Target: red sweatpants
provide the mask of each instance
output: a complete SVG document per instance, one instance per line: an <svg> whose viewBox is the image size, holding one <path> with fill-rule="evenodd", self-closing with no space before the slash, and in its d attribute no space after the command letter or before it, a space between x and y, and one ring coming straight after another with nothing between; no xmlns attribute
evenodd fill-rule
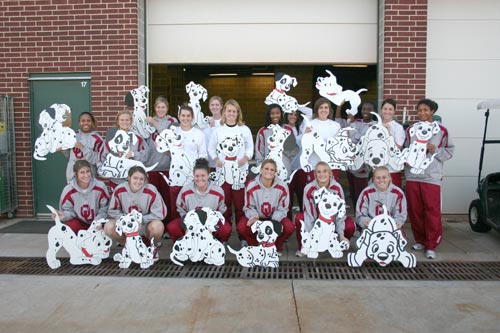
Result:
<svg viewBox="0 0 500 333"><path fill-rule="evenodd" d="M237 222L237 230L239 235L241 239L247 241L248 245L253 246L258 246L259 244L256 238L256 234L251 231L251 227L247 226L248 219L244 216ZM277 251L281 252L283 247L284 242L290 237L294 230L294 226L291 220L287 218L284 218L280 221L282 225L282 231L279 235L276 241L276 245Z"/></svg>
<svg viewBox="0 0 500 333"><path fill-rule="evenodd" d="M87 230L90 226L90 224L85 223L81 221L77 218L73 218L64 222L64 224L68 226L76 234L81 230Z"/></svg>
<svg viewBox="0 0 500 333"><path fill-rule="evenodd" d="M185 232L181 225L182 219L180 218L176 218L167 223L166 230L170 236L173 242L184 236ZM220 221L218 224L218 230L214 234L215 237L222 242L226 242L229 238L231 234L232 230L232 226L229 220L225 220L225 222L223 225Z"/></svg>
<svg viewBox="0 0 500 333"><path fill-rule="evenodd" d="M303 197L304 189L307 184L307 174L300 168L294 175L292 181L288 184L290 196L289 211L287 217L292 221L292 208L294 201L294 194L298 195L297 196L300 210L301 212L303 208Z"/></svg>
<svg viewBox="0 0 500 333"><path fill-rule="evenodd" d="M224 216L227 221L231 222L232 210L233 204L234 202L235 218L235 224L244 216L243 210L244 204L245 189L234 190L230 187L233 186L225 181L221 187L224 192L224 200L227 208ZM247 181L248 184L248 178Z"/></svg>
<svg viewBox="0 0 500 333"><path fill-rule="evenodd" d="M400 172L393 172L395 173L390 173L392 182L393 184L401 189L402 189L402 173Z"/></svg>
<svg viewBox="0 0 500 333"><path fill-rule="evenodd" d="M424 245L426 250L434 250L438 246L442 239L441 204L441 190L439 185L432 184L407 180L406 185L406 195L408 206L408 211L412 230L416 242Z"/></svg>
<svg viewBox="0 0 500 333"><path fill-rule="evenodd" d="M160 175L160 171L149 171L148 174L148 182L156 187L162 198L164 202L167 207L167 214L166 221L171 221L171 211L172 211L170 203L169 194L170 189L164 178ZM168 177L168 171L161 171L164 175Z"/></svg>
<svg viewBox="0 0 500 333"><path fill-rule="evenodd" d="M368 178L363 178L354 176L351 172L347 172L347 176L349 185L349 191L352 202L354 207L356 207L356 204L360 194L368 185Z"/></svg>
<svg viewBox="0 0 500 333"><path fill-rule="evenodd" d="M180 216L177 210L177 208L176 204L177 198L182 188L181 186L171 186L169 192L169 205L168 210L170 211L170 215L171 219L170 221L174 219L180 218ZM168 223L169 219L168 221L167 219L167 225Z"/></svg>
<svg viewBox="0 0 500 333"><path fill-rule="evenodd" d="M296 239L297 237L298 250L301 250L302 244L302 240L300 232L301 228L301 223L300 221L304 219L304 214L305 213L301 212L296 214L295 219ZM350 239L353 235L356 229L356 227L354 219L350 217L346 217L345 222L344 236L348 239Z"/></svg>

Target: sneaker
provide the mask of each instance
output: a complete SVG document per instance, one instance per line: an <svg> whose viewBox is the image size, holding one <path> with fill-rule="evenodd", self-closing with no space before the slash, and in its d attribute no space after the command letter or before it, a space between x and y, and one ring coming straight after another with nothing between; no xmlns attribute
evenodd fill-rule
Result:
<svg viewBox="0 0 500 333"><path fill-rule="evenodd" d="M419 243L415 243L412 247L413 250L415 250L419 251L424 249L424 245Z"/></svg>
<svg viewBox="0 0 500 333"><path fill-rule="evenodd" d="M300 251L302 250L297 250L295 254L295 256L301 258L306 256L305 254Z"/></svg>
<svg viewBox="0 0 500 333"><path fill-rule="evenodd" d="M430 259L434 259L436 258L436 254L435 251L431 250L426 250L426 254L425 252L426 258Z"/></svg>
<svg viewBox="0 0 500 333"><path fill-rule="evenodd" d="M241 248L249 246L248 245L248 244L246 240L241 240L240 243Z"/></svg>
<svg viewBox="0 0 500 333"><path fill-rule="evenodd" d="M153 262L158 262L160 259L159 254L159 250L160 246L156 246L158 247L155 247L153 254Z"/></svg>

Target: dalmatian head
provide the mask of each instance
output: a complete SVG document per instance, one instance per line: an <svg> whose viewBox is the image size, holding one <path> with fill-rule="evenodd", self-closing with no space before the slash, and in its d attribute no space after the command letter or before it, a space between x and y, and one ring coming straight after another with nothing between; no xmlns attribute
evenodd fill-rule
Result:
<svg viewBox="0 0 500 333"><path fill-rule="evenodd" d="M206 217L204 221L205 221L204 224L207 229L211 232L216 232L219 228L218 224L219 220L224 225L225 221L224 217L221 212L212 210L212 209L206 207L202 207L201 211L205 212Z"/></svg>
<svg viewBox="0 0 500 333"><path fill-rule="evenodd" d="M123 215L116 221L116 225L115 230L120 237L123 233L127 234L131 234L139 231L140 224L142 223L142 215L138 210L133 209L129 214Z"/></svg>
<svg viewBox="0 0 500 333"><path fill-rule="evenodd" d="M55 110L52 108L47 108L49 109L45 109L40 113L38 122L41 127L43 130L52 128L55 123L57 122L55 119Z"/></svg>
<svg viewBox="0 0 500 333"><path fill-rule="evenodd" d="M287 74L283 73L276 73L275 78L275 89L280 92L286 92L290 90L293 85L293 87L297 86L297 81L295 77L292 77Z"/></svg>
<svg viewBox="0 0 500 333"><path fill-rule="evenodd" d="M431 139L433 135L437 134L440 130L440 127L438 122L437 121L431 122L423 121L417 123L410 128L409 133L412 136L416 136L417 140L427 141Z"/></svg>
<svg viewBox="0 0 500 333"><path fill-rule="evenodd" d="M139 88L133 89L129 92L133 100L133 103L134 109L138 109L144 111L146 110L148 103L148 98L149 88L145 86L140 86Z"/></svg>
<svg viewBox="0 0 500 333"><path fill-rule="evenodd" d="M376 113L375 112L371 112L371 113L376 120L377 118L377 123L374 124L369 127L364 135L364 137L368 139L369 140L384 140L388 137L390 137L390 135L386 127L383 125L381 117Z"/></svg>
<svg viewBox="0 0 500 333"><path fill-rule="evenodd" d="M103 229L97 229L97 225L103 225L101 224L108 221L106 220L98 220L92 222L91 226L86 230L80 230L77 235L77 245L79 248L83 248L89 253L93 255L97 255L101 257L108 257L112 243L112 239L105 235Z"/></svg>
<svg viewBox="0 0 500 333"><path fill-rule="evenodd" d="M182 136L176 132L173 128L169 128L164 130L155 138L156 148L158 152L162 153L166 152L170 150L174 147L182 148Z"/></svg>
<svg viewBox="0 0 500 333"><path fill-rule="evenodd" d="M330 75L326 77L318 77L316 83L316 88L321 96L326 98L338 106L342 102L342 98L341 94L343 89L343 87L338 84L335 76L328 70L325 71Z"/></svg>
<svg viewBox="0 0 500 333"><path fill-rule="evenodd" d="M276 124L272 124L267 127L272 130L272 135L268 137L267 141L268 147L270 151L282 151L285 140L287 139L290 134L290 132L286 129Z"/></svg>
<svg viewBox="0 0 500 333"><path fill-rule="evenodd" d="M127 132L123 130L117 130L112 140L108 142L109 147L111 152L117 155L121 156L127 154L130 150L131 145L137 144L138 139L136 135L131 132Z"/></svg>
<svg viewBox="0 0 500 333"><path fill-rule="evenodd" d="M278 235L274 229L273 223L270 221L256 221L251 227L252 232L257 234L256 238L259 243L273 243L277 240Z"/></svg>
<svg viewBox="0 0 500 333"><path fill-rule="evenodd" d="M238 154L240 148L243 147L243 141L240 134L239 136L239 134L233 137L228 137L224 138L217 146L217 150L216 148L217 153L221 153L225 155L227 157L236 157Z"/></svg>
<svg viewBox="0 0 500 333"><path fill-rule="evenodd" d="M53 104L49 107L55 110L54 119L58 122L62 123L65 126L71 126L71 110L69 106L65 104Z"/></svg>
<svg viewBox="0 0 500 333"><path fill-rule="evenodd" d="M208 94L207 90L200 84L197 84L192 81L186 85L186 94L187 92L191 100L200 101L202 98L204 102L205 101L207 100Z"/></svg>
<svg viewBox="0 0 500 333"><path fill-rule="evenodd" d="M322 187L314 192L313 195L314 201L318 208L320 214L325 217L331 217L336 216L340 218L344 217L346 213L346 209L345 202L339 195L330 191L324 187Z"/></svg>
<svg viewBox="0 0 500 333"><path fill-rule="evenodd" d="M340 130L337 136L327 139L326 146L326 150L332 158L333 162L338 163L344 163L347 165L351 164L356 155L358 149L356 144L349 138L348 132L354 129L349 127Z"/></svg>
<svg viewBox="0 0 500 333"><path fill-rule="evenodd" d="M381 140L372 140L367 143L363 157L364 157L364 162L373 168L375 168L388 165L391 155L388 147L385 141Z"/></svg>

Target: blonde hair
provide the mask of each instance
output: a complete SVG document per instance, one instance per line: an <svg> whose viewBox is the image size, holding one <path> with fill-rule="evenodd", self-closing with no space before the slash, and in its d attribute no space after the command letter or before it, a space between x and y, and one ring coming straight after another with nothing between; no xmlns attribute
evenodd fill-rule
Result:
<svg viewBox="0 0 500 333"><path fill-rule="evenodd" d="M225 113L227 106L231 105L234 106L237 110L237 112L236 125L240 125L238 126L244 125L242 112L241 108L239 104L236 100L232 99L230 99L225 102L222 112L221 121L221 125L222 125L226 124L226 120Z"/></svg>
<svg viewBox="0 0 500 333"><path fill-rule="evenodd" d="M316 174L316 172L319 166L325 166L329 172L331 178L333 174L330 166L327 162L321 161L319 161L316 165L314 171L314 178L317 182L318 180Z"/></svg>
<svg viewBox="0 0 500 333"><path fill-rule="evenodd" d="M169 107L169 103L166 97L162 96L160 96L155 99L154 108L156 108L157 104L161 104L162 103L166 105L168 111Z"/></svg>
<svg viewBox="0 0 500 333"><path fill-rule="evenodd" d="M222 107L224 104L222 98L219 96L214 96L216 95L212 96L209 100L209 105L213 100L217 100L220 104Z"/></svg>
<svg viewBox="0 0 500 333"><path fill-rule="evenodd" d="M133 122L133 116L131 112L131 111L125 109L125 110L118 111L115 121L117 129L118 127L119 129L119 117L124 114L125 114L129 115L132 122Z"/></svg>

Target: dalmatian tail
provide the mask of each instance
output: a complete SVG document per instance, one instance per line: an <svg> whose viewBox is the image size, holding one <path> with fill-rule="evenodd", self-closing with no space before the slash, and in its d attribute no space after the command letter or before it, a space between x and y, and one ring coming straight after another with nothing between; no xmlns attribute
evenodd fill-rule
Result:
<svg viewBox="0 0 500 333"><path fill-rule="evenodd" d="M171 251L170 256L171 261L180 266L184 266L184 263L181 262L177 260L176 256L175 258L175 254L176 253L172 252Z"/></svg>
<svg viewBox="0 0 500 333"><path fill-rule="evenodd" d="M239 251L237 251L233 249L228 245L227 246L227 247L229 251L230 252L235 255L237 255Z"/></svg>
<svg viewBox="0 0 500 333"><path fill-rule="evenodd" d="M60 220L59 214L57 212L52 206L48 205L46 205L46 206L53 215L54 213L56 217L55 218L55 224L58 225L62 224Z"/></svg>
<svg viewBox="0 0 500 333"><path fill-rule="evenodd" d="M34 159L41 161L45 161L47 158L43 156L37 155L39 154L35 151L33 155Z"/></svg>
<svg viewBox="0 0 500 333"><path fill-rule="evenodd" d="M145 171L148 172L153 170L158 164L158 162L149 167L145 167Z"/></svg>
<svg viewBox="0 0 500 333"><path fill-rule="evenodd" d="M288 184L290 184L292 181L295 174L298 170L299 169L297 169L293 171L290 175L287 181L285 182Z"/></svg>

